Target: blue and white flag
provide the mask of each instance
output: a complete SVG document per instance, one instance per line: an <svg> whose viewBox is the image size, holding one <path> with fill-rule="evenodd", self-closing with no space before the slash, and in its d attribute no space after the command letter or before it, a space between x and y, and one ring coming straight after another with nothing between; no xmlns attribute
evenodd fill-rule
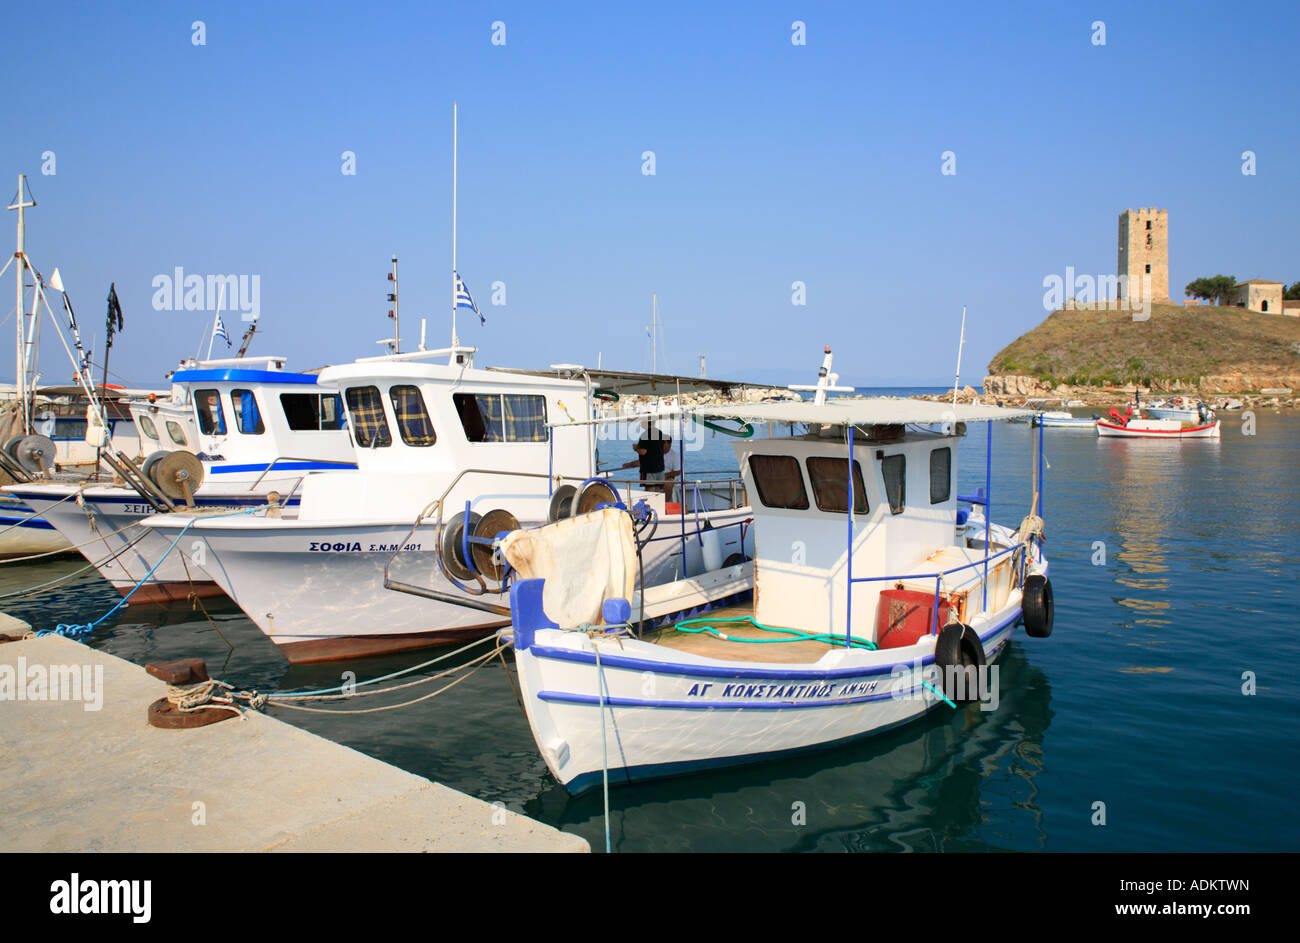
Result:
<svg viewBox="0 0 1300 943"><path fill-rule="evenodd" d="M481 324L485 326L486 320L477 307L471 296L467 287L457 272L453 272L455 283L455 306L469 308L479 315Z"/></svg>
<svg viewBox="0 0 1300 943"><path fill-rule="evenodd" d="M231 345L231 340L227 333L219 313L218 313L215 321L213 333L213 339L224 339L229 348Z"/></svg>

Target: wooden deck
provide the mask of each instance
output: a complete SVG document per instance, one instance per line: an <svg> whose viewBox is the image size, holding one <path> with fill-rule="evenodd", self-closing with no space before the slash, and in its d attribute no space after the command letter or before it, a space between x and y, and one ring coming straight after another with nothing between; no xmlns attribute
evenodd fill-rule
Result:
<svg viewBox="0 0 1300 943"><path fill-rule="evenodd" d="M687 632L668 627L646 636L644 640L669 648L719 660L800 664L814 663L835 646L823 642L808 640L756 644L722 639L708 632ZM761 629L748 622L718 623L712 625L716 630L735 639L777 639L786 637L779 633ZM710 612L706 618L713 619L737 618L754 615L752 606L732 606ZM704 628L702 624L690 628Z"/></svg>

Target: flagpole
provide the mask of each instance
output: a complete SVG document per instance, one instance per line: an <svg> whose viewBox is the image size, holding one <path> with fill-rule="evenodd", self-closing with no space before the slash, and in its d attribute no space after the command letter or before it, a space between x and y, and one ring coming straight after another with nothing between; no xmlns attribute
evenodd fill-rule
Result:
<svg viewBox="0 0 1300 943"><path fill-rule="evenodd" d="M456 328L456 263L457 203L457 164L458 134L458 106L454 100L453 105L453 220L452 243L453 268L452 319L451 347L455 348L458 344Z"/></svg>
<svg viewBox="0 0 1300 943"><path fill-rule="evenodd" d="M223 280L219 289L216 310L210 332L209 345L206 359L210 361L213 344L215 340L215 332L224 296L225 281Z"/></svg>

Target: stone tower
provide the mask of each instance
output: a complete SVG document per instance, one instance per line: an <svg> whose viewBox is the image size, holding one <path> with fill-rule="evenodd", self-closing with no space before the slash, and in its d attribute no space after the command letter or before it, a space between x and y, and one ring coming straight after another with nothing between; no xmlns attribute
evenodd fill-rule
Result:
<svg viewBox="0 0 1300 943"><path fill-rule="evenodd" d="M1146 283L1150 285L1150 301L1170 303L1168 257L1168 217L1165 209L1143 208L1137 210L1128 209L1119 215L1117 275L1127 276L1127 288L1122 290L1124 298L1137 298Z"/></svg>

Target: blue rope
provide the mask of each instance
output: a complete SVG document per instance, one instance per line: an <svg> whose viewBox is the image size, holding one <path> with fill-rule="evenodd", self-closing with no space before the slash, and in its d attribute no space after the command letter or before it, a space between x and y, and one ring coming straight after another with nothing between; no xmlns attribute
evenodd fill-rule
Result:
<svg viewBox="0 0 1300 943"><path fill-rule="evenodd" d="M213 518L246 514L265 510L265 506L260 505L240 510L193 518L183 527L167 550L155 563L131 591L101 617L87 624L59 624L52 630L42 630L35 633L37 637L52 635L59 635L71 638L91 633L95 628L127 603L140 587L147 582L163 560L167 558L191 526L199 520L208 520Z"/></svg>

